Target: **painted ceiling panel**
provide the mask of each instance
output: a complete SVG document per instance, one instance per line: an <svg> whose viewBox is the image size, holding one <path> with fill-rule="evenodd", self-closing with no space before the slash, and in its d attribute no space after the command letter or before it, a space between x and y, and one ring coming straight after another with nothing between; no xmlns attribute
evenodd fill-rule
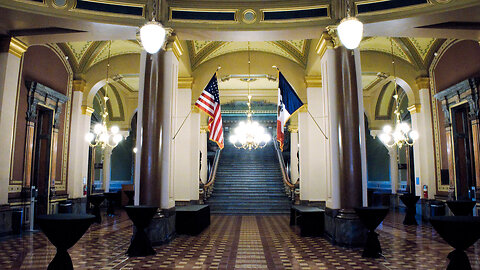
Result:
<svg viewBox="0 0 480 270"><path fill-rule="evenodd" d="M431 47L435 41L437 39L433 38L409 38L412 43L413 43L422 59L425 60L426 57Z"/></svg>
<svg viewBox="0 0 480 270"><path fill-rule="evenodd" d="M139 84L139 77L125 77L127 78L122 78L122 80L129 89L126 90L128 90L136 92L138 92Z"/></svg>
<svg viewBox="0 0 480 270"><path fill-rule="evenodd" d="M117 41L112 41L111 48L111 57L112 57L125 54L129 54L133 53L140 54L142 50L142 48L139 43L135 41L123 40L115 40ZM96 57L92 56L96 58L91 62L90 67L101 61L105 60L108 56L108 43L105 44L105 45Z"/></svg>
<svg viewBox="0 0 480 270"><path fill-rule="evenodd" d="M72 42L66 43L67 45L73 53L73 54L75 57L76 62L79 63L82 58L84 54L88 48L93 42L89 41L85 42Z"/></svg>
<svg viewBox="0 0 480 270"><path fill-rule="evenodd" d="M378 77L375 75L362 75L362 86L364 90L371 88L371 87L376 81Z"/></svg>
<svg viewBox="0 0 480 270"><path fill-rule="evenodd" d="M390 38L384 37L373 37L367 39L361 43L360 48L361 51L377 51L389 54L391 54L391 47ZM405 53L395 41L393 44L394 46L393 51L394 55L403 59L406 61L411 63L410 59L409 59Z"/></svg>

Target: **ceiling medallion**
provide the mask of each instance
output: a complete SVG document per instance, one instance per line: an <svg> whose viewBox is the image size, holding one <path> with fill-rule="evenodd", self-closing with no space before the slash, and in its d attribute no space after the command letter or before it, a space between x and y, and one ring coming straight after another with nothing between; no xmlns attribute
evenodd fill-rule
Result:
<svg viewBox="0 0 480 270"><path fill-rule="evenodd" d="M246 9L248 10L244 10L242 15L242 19L244 23L250 24L255 22L257 18L256 12L255 11L251 9Z"/></svg>

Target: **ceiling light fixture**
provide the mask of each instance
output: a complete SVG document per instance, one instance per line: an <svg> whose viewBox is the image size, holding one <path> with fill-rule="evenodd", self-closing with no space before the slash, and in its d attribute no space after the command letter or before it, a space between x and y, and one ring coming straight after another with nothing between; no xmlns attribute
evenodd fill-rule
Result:
<svg viewBox="0 0 480 270"><path fill-rule="evenodd" d="M251 76L250 69L250 42L248 42L248 77L245 81L247 82L248 86L248 100L247 104L248 108L247 113L247 122L241 121L239 124L234 130L234 134L229 137L229 141L233 144L235 148L240 149L246 149L250 150L265 147L271 139L271 136L267 133L265 133L265 129L257 122L252 120L253 111L251 110L252 96L250 92L250 82L254 80Z"/></svg>
<svg viewBox="0 0 480 270"><path fill-rule="evenodd" d="M108 114L107 109L108 93L109 73L110 61L111 45L111 41L109 41L108 54L107 60L106 83L105 88L104 103L102 117L102 122L95 125L92 132L87 133L85 136L86 141L90 144L91 147L101 146L103 150L107 147L113 148L116 147L123 138L121 134L118 134L120 130L118 126L112 126L109 131L107 127L107 118Z"/></svg>
<svg viewBox="0 0 480 270"><path fill-rule="evenodd" d="M354 15L353 17L349 14L351 13L350 8L350 0L346 0L346 17L343 19L341 21L337 28L337 32L340 40L343 46L344 46L348 49L354 49L358 47L363 37L363 23L358 20Z"/></svg>
<svg viewBox="0 0 480 270"><path fill-rule="evenodd" d="M395 118L395 128L393 128L389 125L384 126L381 134L379 134L379 139L388 147L396 147L401 148L405 145L412 146L419 137L417 130L412 130L409 124L401 121L400 114L399 101L399 97L397 87L397 81L395 69L395 65L393 49L393 40L391 37L391 50L393 70L393 74L395 82L394 87L394 92L395 112L394 110Z"/></svg>
<svg viewBox="0 0 480 270"><path fill-rule="evenodd" d="M168 34L168 32L163 26L160 22L156 21L157 9L157 0L153 0L152 15L152 20L143 25L140 29L140 39L143 47L148 53L153 54L157 53L164 45Z"/></svg>

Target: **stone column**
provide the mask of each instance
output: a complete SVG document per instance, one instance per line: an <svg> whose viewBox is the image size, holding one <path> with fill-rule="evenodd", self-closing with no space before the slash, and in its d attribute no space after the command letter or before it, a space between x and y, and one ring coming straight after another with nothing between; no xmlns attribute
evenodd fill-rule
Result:
<svg viewBox="0 0 480 270"><path fill-rule="evenodd" d="M15 122L15 109L19 78L21 71L22 57L27 48L24 44L14 38L2 38L0 41L0 131L0 144L4 148L0 153L0 205L8 204L8 195L10 174L11 162L11 157L13 146L13 133Z"/></svg>
<svg viewBox="0 0 480 270"><path fill-rule="evenodd" d="M173 50L162 51L150 56L146 61L145 76L145 83L143 99L142 134L140 184L140 204L156 205L163 209L169 209L174 207L175 203L174 198L173 175L174 173L173 166L175 143L172 139L175 131L172 127L172 119L174 115L177 95L178 61Z"/></svg>
<svg viewBox="0 0 480 270"><path fill-rule="evenodd" d="M134 205L140 205L140 183L141 165L142 153L143 131L143 123L144 93L148 88L146 84L149 82L151 60L150 59L150 55L144 50L142 50L140 58L140 64L139 87L138 99L137 116L136 146L137 150L135 154L134 183Z"/></svg>
<svg viewBox="0 0 480 270"><path fill-rule="evenodd" d="M297 179L299 179L299 172L298 168L299 162L298 156L297 156L299 148L298 145L299 141L298 140L298 127L289 127L290 131L291 138L290 139L290 152L291 150L290 157L290 178L292 183L296 183Z"/></svg>
<svg viewBox="0 0 480 270"><path fill-rule="evenodd" d="M416 81L419 92L419 99L420 103L408 107L410 112L412 121L412 129L416 130L420 135L413 147L414 153L415 178L419 178L419 182L415 186L415 194L423 197L423 185L428 185L428 198L433 200L436 193L435 172L435 163L433 130L429 84L429 77L419 77Z"/></svg>
<svg viewBox="0 0 480 270"><path fill-rule="evenodd" d="M391 148L387 147L388 152L390 159L390 168L389 166L390 174L391 190L392 194L396 194L399 188L399 180L398 163L397 150L396 146Z"/></svg>
<svg viewBox="0 0 480 270"><path fill-rule="evenodd" d="M85 166L85 160L88 165L88 143L85 139L85 134L89 133L89 125L85 127L85 120L84 122L85 115L82 110L82 105L83 93L86 84L84 80L73 80L73 91L71 113L71 130L69 152L70 156L68 168L68 180L67 192L72 199L84 197L83 192L83 186L86 181L87 169Z"/></svg>
<svg viewBox="0 0 480 270"><path fill-rule="evenodd" d="M360 67L358 50L351 51L343 47L335 38L328 34L323 34L320 41L324 43L324 48L318 47L317 52L323 54L321 62L323 84L328 97L328 111L329 141L331 161L331 173L330 180L332 193L332 202L327 204L326 219L326 232L337 244L349 246L361 246L365 240L364 227L353 210L354 207L359 207L364 204L363 187L365 183L366 171L364 158L365 152L363 148L365 143L365 133L363 124L364 118L362 105L359 101L361 97Z"/></svg>
<svg viewBox="0 0 480 270"><path fill-rule="evenodd" d="M103 150L103 161L102 180L102 186L104 190L104 192L109 192L111 179L111 156L113 148L107 147Z"/></svg>

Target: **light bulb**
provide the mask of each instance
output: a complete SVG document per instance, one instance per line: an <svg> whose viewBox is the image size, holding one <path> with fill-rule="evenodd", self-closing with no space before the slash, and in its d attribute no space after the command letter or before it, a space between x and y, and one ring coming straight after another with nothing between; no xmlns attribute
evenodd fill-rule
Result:
<svg viewBox="0 0 480 270"><path fill-rule="evenodd" d="M348 17L343 19L340 23L337 28L337 32L341 42L347 49L354 49L358 47L362 39L363 35L363 23L354 17Z"/></svg>
<svg viewBox="0 0 480 270"><path fill-rule="evenodd" d="M117 144L121 141L122 141L123 138L121 134L115 134L113 137L113 141L116 145Z"/></svg>
<svg viewBox="0 0 480 270"><path fill-rule="evenodd" d="M85 135L85 140L90 143L94 140L95 136L93 133L90 132Z"/></svg>
<svg viewBox="0 0 480 270"><path fill-rule="evenodd" d="M100 133L99 139L101 142L106 143L108 142L109 138L109 137L106 133L102 133L101 135Z"/></svg>
<svg viewBox="0 0 480 270"><path fill-rule="evenodd" d="M154 21L150 21L144 25L140 28L140 36L141 42L143 47L148 53L153 54L157 53L163 46L166 38L166 31L164 27L158 22Z"/></svg>
<svg viewBox="0 0 480 270"><path fill-rule="evenodd" d="M391 140L391 136L387 134L383 133L379 135L379 139L383 142L381 143L388 144Z"/></svg>
<svg viewBox="0 0 480 270"><path fill-rule="evenodd" d="M113 134L117 134L119 131L119 127L117 126L113 126L111 127L111 131Z"/></svg>
<svg viewBox="0 0 480 270"><path fill-rule="evenodd" d="M409 137L414 141L416 141L419 137L419 133L417 131L413 130L409 133Z"/></svg>
<svg viewBox="0 0 480 270"><path fill-rule="evenodd" d="M137 147L134 147L133 149L133 153L135 153L136 155L137 151Z"/></svg>
<svg viewBox="0 0 480 270"><path fill-rule="evenodd" d="M94 126L94 133L98 135L98 134L102 133L103 129L103 128L102 124L98 123Z"/></svg>
<svg viewBox="0 0 480 270"><path fill-rule="evenodd" d="M392 129L393 128L389 125L385 125L383 128L383 132L388 134L391 133Z"/></svg>
<svg viewBox="0 0 480 270"><path fill-rule="evenodd" d="M408 133L410 131L410 127L407 123L403 122L401 124L400 122L400 127L401 131L405 132L403 133Z"/></svg>
<svg viewBox="0 0 480 270"><path fill-rule="evenodd" d="M230 143L235 144L237 141L237 137L235 135L231 135L229 138Z"/></svg>

